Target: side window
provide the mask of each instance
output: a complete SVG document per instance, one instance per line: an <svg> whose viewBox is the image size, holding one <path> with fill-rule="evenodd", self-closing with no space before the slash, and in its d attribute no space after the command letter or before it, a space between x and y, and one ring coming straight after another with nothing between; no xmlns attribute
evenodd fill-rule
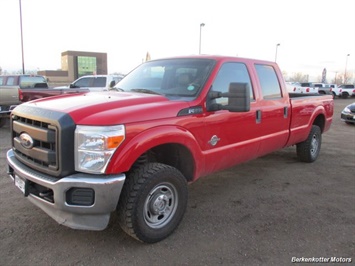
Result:
<svg viewBox="0 0 355 266"><path fill-rule="evenodd" d="M7 80L6 85L10 86L14 85L15 78L13 77L8 77Z"/></svg>
<svg viewBox="0 0 355 266"><path fill-rule="evenodd" d="M231 62L223 64L216 77L213 83L212 90L215 91L219 91L223 93L228 92L230 83L234 82L241 83L248 83L250 90L250 99L251 101L255 100L249 74L246 65L242 63L237 63ZM225 105L229 102L227 98L220 98L216 99L216 103Z"/></svg>
<svg viewBox="0 0 355 266"><path fill-rule="evenodd" d="M91 81L92 78L83 78L79 80L74 84L74 85L78 87L90 87Z"/></svg>
<svg viewBox="0 0 355 266"><path fill-rule="evenodd" d="M4 84L3 83L3 79L4 81L3 77L0 77L0 85Z"/></svg>
<svg viewBox="0 0 355 266"><path fill-rule="evenodd" d="M97 77L92 81L94 81L92 87L106 87L106 77Z"/></svg>
<svg viewBox="0 0 355 266"><path fill-rule="evenodd" d="M264 99L282 98L281 89L278 81L277 76L273 67L268 65L262 65L258 64L260 65L255 65L255 66L260 83L261 87L262 94Z"/></svg>

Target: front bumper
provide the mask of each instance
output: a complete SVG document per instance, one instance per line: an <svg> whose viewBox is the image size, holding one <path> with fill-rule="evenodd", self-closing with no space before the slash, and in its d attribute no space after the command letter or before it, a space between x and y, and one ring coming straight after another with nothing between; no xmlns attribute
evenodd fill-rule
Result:
<svg viewBox="0 0 355 266"><path fill-rule="evenodd" d="M38 172L26 166L17 160L12 150L7 151L8 174L21 189L26 197L32 202L60 224L67 226L74 229L91 230L102 230L106 228L110 219L110 215L116 208L125 179L125 174L111 175L96 175L80 173L70 175L60 179Z"/></svg>
<svg viewBox="0 0 355 266"><path fill-rule="evenodd" d="M355 123L355 114L353 113L341 113L341 120L349 123Z"/></svg>

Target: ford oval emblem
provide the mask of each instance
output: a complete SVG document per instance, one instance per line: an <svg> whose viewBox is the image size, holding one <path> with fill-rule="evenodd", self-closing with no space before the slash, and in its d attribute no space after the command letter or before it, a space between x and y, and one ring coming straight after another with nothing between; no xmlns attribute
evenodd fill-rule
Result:
<svg viewBox="0 0 355 266"><path fill-rule="evenodd" d="M25 133L23 133L18 137L20 138L20 142L23 147L29 149L33 148L34 144L34 142L32 138L29 134Z"/></svg>

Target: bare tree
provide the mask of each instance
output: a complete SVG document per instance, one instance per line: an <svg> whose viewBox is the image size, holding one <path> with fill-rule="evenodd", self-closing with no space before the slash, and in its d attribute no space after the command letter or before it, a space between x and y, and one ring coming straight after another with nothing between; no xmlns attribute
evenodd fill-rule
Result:
<svg viewBox="0 0 355 266"><path fill-rule="evenodd" d="M332 81L332 83L339 84L337 85L342 84L347 84L351 83L351 81L353 78L353 73L346 72L348 73L345 76L345 72L339 72L339 74L338 72Z"/></svg>
<svg viewBox="0 0 355 266"><path fill-rule="evenodd" d="M295 82L308 82L308 75L306 75L301 72L296 72L298 73L294 73L290 78L290 81Z"/></svg>

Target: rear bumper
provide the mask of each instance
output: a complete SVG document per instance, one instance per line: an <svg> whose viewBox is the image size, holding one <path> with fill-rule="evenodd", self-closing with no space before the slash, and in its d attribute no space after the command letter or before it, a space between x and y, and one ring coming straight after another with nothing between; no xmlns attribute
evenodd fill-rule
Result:
<svg viewBox="0 0 355 266"><path fill-rule="evenodd" d="M23 193L30 201L41 209L60 224L67 226L74 229L93 230L102 230L106 228L110 219L110 215L116 208L125 179L125 174L111 175L96 175L80 173L74 174L60 179L37 172L26 166L17 160L12 150L7 151L8 174L11 178L17 181L16 184L23 184Z"/></svg>

